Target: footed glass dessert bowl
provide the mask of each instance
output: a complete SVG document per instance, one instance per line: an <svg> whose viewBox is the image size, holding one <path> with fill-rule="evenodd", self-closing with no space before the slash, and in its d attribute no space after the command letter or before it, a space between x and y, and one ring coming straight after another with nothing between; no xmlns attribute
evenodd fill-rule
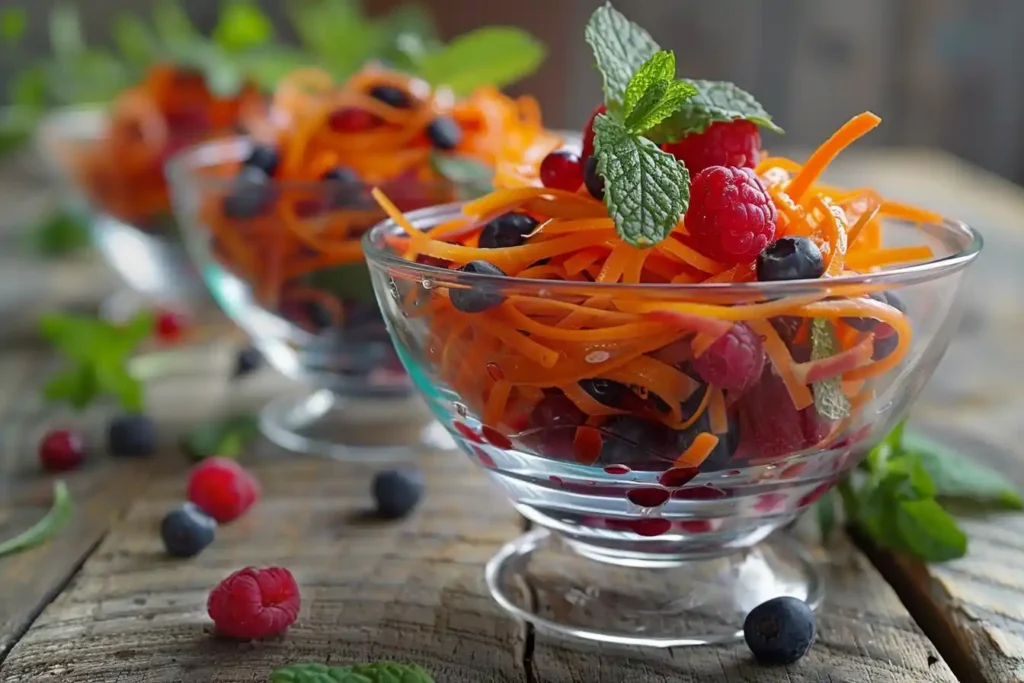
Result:
<svg viewBox="0 0 1024 683"><path fill-rule="evenodd" d="M901 419L936 367L958 322L961 274L982 248L979 235L960 222L911 220L850 203L841 223L884 235L894 254L922 254L921 260L895 266L866 266L869 250L847 255L850 270L861 258L864 270L817 279L730 282L731 272L706 260L696 262L724 274L696 284L672 273L689 273L692 255L674 235L650 250L617 247L609 218L581 219L604 208L587 194L528 187L500 192L469 204L433 207L379 224L363 238L374 288L397 352L434 415L457 443L498 485L535 529L503 547L487 566L486 580L494 598L511 613L547 629L600 641L657 646L723 642L739 637L745 614L769 598L787 594L817 605L823 597L822 579L806 553L785 534L774 535L835 485ZM507 210L532 222L533 233L490 250L495 216ZM616 261L615 253L643 256Z"/></svg>

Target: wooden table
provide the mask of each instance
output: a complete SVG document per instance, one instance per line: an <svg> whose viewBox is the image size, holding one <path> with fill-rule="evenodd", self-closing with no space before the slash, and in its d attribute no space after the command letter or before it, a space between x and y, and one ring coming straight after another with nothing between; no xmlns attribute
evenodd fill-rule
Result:
<svg viewBox="0 0 1024 683"><path fill-rule="evenodd" d="M168 444L159 457L145 462L114 461L100 454L68 478L79 510L68 530L47 545L0 561L0 681L7 683L263 682L273 667L295 661L343 662L384 658L415 660L432 671L440 683L667 683L671 681L911 683L1024 681L1024 515L1005 515L967 523L972 538L968 558L930 568L869 548L867 554L841 534L826 547L812 546L827 572L828 594L819 616L820 640L804 660L786 669L757 667L742 646L657 650L602 646L560 639L511 620L489 597L483 585L482 565L501 544L522 531L523 522L469 463L458 457L431 457L423 462L430 494L413 518L393 524L369 523L359 514L369 506L369 470L283 454L263 445L246 458L266 488L261 504L242 520L221 530L215 544L193 561L173 561L163 556L156 528L161 515L183 497L186 460L173 446L176 434L191 421L236 405L257 405L283 385L269 370L236 386L225 382L232 350L221 347L190 375L162 379L151 386L151 402ZM878 152L844 159L833 174L839 182L874 185L895 198L918 202L973 223L985 233L988 248L970 278L971 306L958 338L915 410L917 424L988 462L1024 487L1022 366L1017 361L1024 317L1009 297L1024 290L1024 191L943 155L924 152ZM31 312L59 302L85 301L108 290L110 279L88 259L71 266L28 263L9 247L0 256L1 292L16 278L23 292L0 300L10 331L0 356L0 418L7 498L0 510L0 535L5 536L37 519L46 509L51 482L35 470L34 440L44 425L62 418L34 398L54 360L29 333ZM204 603L211 587L230 572L249 564L291 567L303 589L303 607L297 624L283 637L242 645L212 638ZM37 186L8 170L0 181L19 182L7 221L29 211L13 208L45 203ZM100 425L103 414L84 416L86 425Z"/></svg>

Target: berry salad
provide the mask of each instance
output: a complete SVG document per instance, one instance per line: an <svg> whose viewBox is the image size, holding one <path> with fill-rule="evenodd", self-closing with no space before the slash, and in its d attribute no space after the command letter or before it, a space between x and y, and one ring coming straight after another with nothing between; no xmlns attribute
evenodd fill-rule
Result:
<svg viewBox="0 0 1024 683"><path fill-rule="evenodd" d="M584 128L582 155L560 148L482 198L470 201L430 229L415 227L384 189L373 192L396 226L381 232L380 250L392 255L381 270L390 297L396 342L424 367L431 383L456 398L451 427L490 468L504 454L517 453L502 467L540 487L580 494L626 498L637 507L615 507L619 514L672 501L726 498L730 491L695 477L711 473L734 476L756 465L770 479L794 461L789 477L801 476L802 459L847 446L875 413L876 390L889 387L911 348L912 330L902 297L866 276L933 259L932 247L884 244L883 222L935 224L943 221L929 212L884 199L871 189L844 190L823 183L821 174L838 154L880 124L871 112L852 117L802 163L764 151L762 134L782 132L752 96L731 83L677 78L674 55L608 5L596 11L586 31L604 80L605 97ZM844 463L833 457L803 493L758 499L761 513L785 502L790 510L824 493ZM721 520L689 519L674 527L665 520L646 516L625 528L646 536L707 531ZM560 515L557 519L621 530L620 519ZM586 467L542 470L559 473L540 482L535 458ZM576 495L572 507L597 509ZM508 485L523 497L522 483Z"/></svg>

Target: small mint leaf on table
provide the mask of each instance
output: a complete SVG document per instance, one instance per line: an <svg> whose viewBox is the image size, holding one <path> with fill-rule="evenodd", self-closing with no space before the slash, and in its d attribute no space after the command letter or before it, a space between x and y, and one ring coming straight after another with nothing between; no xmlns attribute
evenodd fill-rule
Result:
<svg viewBox="0 0 1024 683"><path fill-rule="evenodd" d="M268 683L435 683L433 677L418 665L384 661L365 664L359 664L348 667L334 667L322 664L300 664L283 667L272 672Z"/></svg>
<svg viewBox="0 0 1024 683"><path fill-rule="evenodd" d="M933 499L911 501L903 500L898 502L895 511L895 523L899 533L907 549L921 559L931 562L941 562L964 557L967 549L967 537L957 525L955 519Z"/></svg>
<svg viewBox="0 0 1024 683"><path fill-rule="evenodd" d="M835 528L837 519L836 512L836 495L833 490L828 490L815 504L815 510L821 536L823 540L827 540L831 535Z"/></svg>
<svg viewBox="0 0 1024 683"><path fill-rule="evenodd" d="M182 446L188 456L196 461L215 456L235 458L255 439L258 433L258 426L256 416L249 414L232 416L225 419L203 422L194 426L182 439Z"/></svg>
<svg viewBox="0 0 1024 683"><path fill-rule="evenodd" d="M598 68L602 75L606 103L611 111L617 112L622 109L630 80L660 49L649 33L606 3L593 12L584 31L586 40L593 50Z"/></svg>
<svg viewBox="0 0 1024 683"><path fill-rule="evenodd" d="M647 139L633 135L619 122L606 115L600 115L595 121L595 154L597 158L597 171L605 180L605 200L619 236L624 242L639 248L651 247L667 237L684 215L689 201L689 176L683 164Z"/></svg>
<svg viewBox="0 0 1024 683"><path fill-rule="evenodd" d="M371 683L435 683L433 677L422 668L414 664L408 664L393 662L382 661L366 664L358 664L351 667L352 673L363 676Z"/></svg>
<svg viewBox="0 0 1024 683"><path fill-rule="evenodd" d="M16 536L0 543L0 557L8 555L40 545L61 531L66 525L70 521L74 507L71 497L66 485L63 481L56 481L54 485L52 506L45 516L34 525Z"/></svg>
<svg viewBox="0 0 1024 683"><path fill-rule="evenodd" d="M44 256L61 256L78 250L88 245L90 240L89 231L80 221L63 212L57 212L45 218L38 224L27 231L26 238L30 249Z"/></svg>
<svg viewBox="0 0 1024 683"><path fill-rule="evenodd" d="M691 80L687 81L697 90L697 95L682 104L675 113L650 132L650 137L659 143L675 142L692 133L703 133L712 123L745 120L778 133L784 133L782 129L773 122L772 118L754 97L731 82L719 81Z"/></svg>
<svg viewBox="0 0 1024 683"><path fill-rule="evenodd" d="M1015 510L1024 509L1024 502L1020 493L1006 477L976 460L915 433L906 433L903 437L903 448L915 456L934 482L936 499L970 503L987 508Z"/></svg>
<svg viewBox="0 0 1024 683"><path fill-rule="evenodd" d="M545 47L529 33L517 28L496 26L479 28L462 35L443 47L426 53L418 59L417 68L418 74L432 85L448 87L458 95L467 95L477 88L486 85L500 88L515 82L535 71L545 57Z"/></svg>
<svg viewBox="0 0 1024 683"><path fill-rule="evenodd" d="M840 376L814 383L812 387L815 408L820 416L829 420L841 420L849 415L851 407L848 399L842 389L842 382ZM834 356L841 350L834 326L827 319L815 318L811 324L811 361L819 361Z"/></svg>

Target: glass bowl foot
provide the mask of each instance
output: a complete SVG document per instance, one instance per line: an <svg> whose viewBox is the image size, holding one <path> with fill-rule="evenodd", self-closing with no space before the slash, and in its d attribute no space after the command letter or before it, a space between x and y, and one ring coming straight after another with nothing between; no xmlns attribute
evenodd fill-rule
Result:
<svg viewBox="0 0 1024 683"><path fill-rule="evenodd" d="M384 397L342 396L325 388L299 396L286 396L275 399L260 412L261 432L272 442L289 451L353 462L381 463L407 461L424 451L456 451L455 442L444 428L434 420L420 399L413 393Z"/></svg>
<svg viewBox="0 0 1024 683"><path fill-rule="evenodd" d="M780 533L751 548L725 557L682 562L670 567L642 568L597 561L595 556L543 528L529 532L503 547L486 565L486 581L493 598L511 614L548 631L594 641L652 647L671 647L731 642L742 638L742 624L749 610L772 597L788 595L805 601L815 609L823 598L823 578L806 552L790 537Z"/></svg>

